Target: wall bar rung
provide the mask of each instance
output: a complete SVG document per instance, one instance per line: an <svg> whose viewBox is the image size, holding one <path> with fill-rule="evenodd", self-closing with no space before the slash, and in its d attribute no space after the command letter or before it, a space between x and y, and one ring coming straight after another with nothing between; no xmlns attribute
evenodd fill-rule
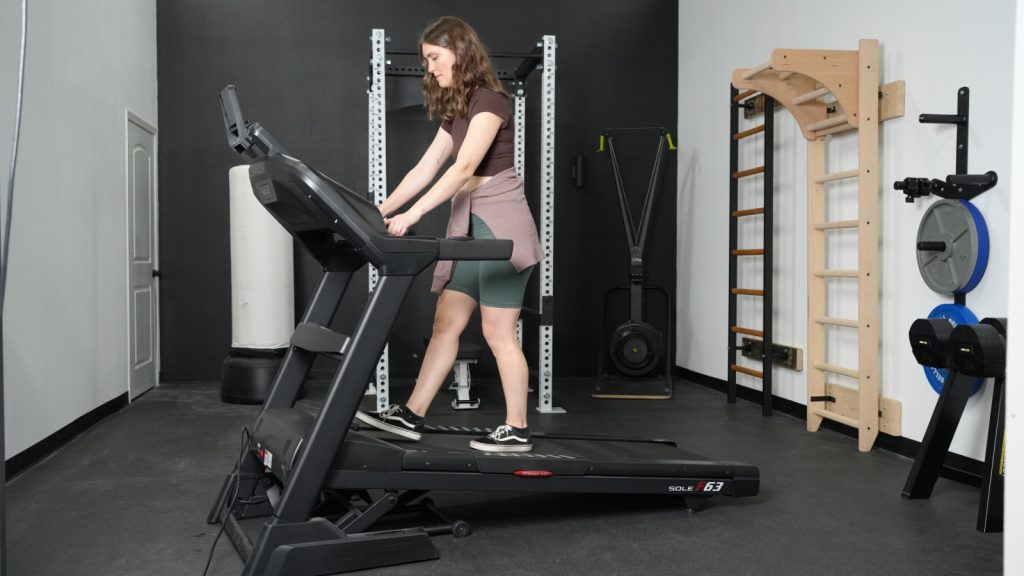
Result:
<svg viewBox="0 0 1024 576"><path fill-rule="evenodd" d="M844 375L855 379L859 378L859 373L857 370L853 370L839 366L823 363L815 363L814 368L821 371Z"/></svg>
<svg viewBox="0 0 1024 576"><path fill-rule="evenodd" d="M800 95L793 99L792 103L797 105L814 100L831 92L828 88L821 88L816 90Z"/></svg>
<svg viewBox="0 0 1024 576"><path fill-rule="evenodd" d="M816 131L848 123L848 116L845 114L840 114L830 118L809 124L806 128L810 131Z"/></svg>
<svg viewBox="0 0 1024 576"><path fill-rule="evenodd" d="M764 255L764 249L735 249L731 251L731 256L751 256Z"/></svg>
<svg viewBox="0 0 1024 576"><path fill-rule="evenodd" d="M814 272L814 276L826 278L828 277L851 278L859 278L859 271L855 270L820 270Z"/></svg>
<svg viewBox="0 0 1024 576"><path fill-rule="evenodd" d="M731 331L734 333L746 334L749 335L763 338L763 331L735 326L731 326Z"/></svg>
<svg viewBox="0 0 1024 576"><path fill-rule="evenodd" d="M750 375L759 378L763 378L764 376L763 372L740 366L736 364L730 364L730 370Z"/></svg>
<svg viewBox="0 0 1024 576"><path fill-rule="evenodd" d="M857 169L850 170L829 174L815 179L815 182L819 184L834 181L845 179L854 178L859 176L859 170Z"/></svg>
<svg viewBox="0 0 1024 576"><path fill-rule="evenodd" d="M859 328L859 321L854 320L829 317L815 317L814 322L825 325L843 326L853 328Z"/></svg>
<svg viewBox="0 0 1024 576"><path fill-rule="evenodd" d="M748 70L743 74L742 78L745 80L757 75L767 70L772 69L772 65L770 60Z"/></svg>
<svg viewBox="0 0 1024 576"><path fill-rule="evenodd" d="M816 131L814 132L815 136L819 138L828 135L830 135L857 129L857 128L848 122L843 124L833 127Z"/></svg>
<svg viewBox="0 0 1024 576"><path fill-rule="evenodd" d="M814 409L814 413L824 418L832 420L855 428L859 428L859 422L855 419L844 416L837 413L822 409L817 408Z"/></svg>
<svg viewBox="0 0 1024 576"><path fill-rule="evenodd" d="M845 220L843 221L832 221L823 223L815 224L813 229L818 230L843 229L859 228L859 220Z"/></svg>
<svg viewBox="0 0 1024 576"><path fill-rule="evenodd" d="M765 210L762 206L761 208L754 208L750 209L738 210L731 212L731 216L736 217L742 217L756 215L760 214L764 214Z"/></svg>
<svg viewBox="0 0 1024 576"><path fill-rule="evenodd" d="M764 166L758 166L760 167L751 168L746 170L738 171L732 175L733 179L737 179L742 178L753 175L762 173L766 170Z"/></svg>
<svg viewBox="0 0 1024 576"><path fill-rule="evenodd" d="M755 127L738 133L732 136L733 140L739 140L763 132L765 128L763 124Z"/></svg>
<svg viewBox="0 0 1024 576"><path fill-rule="evenodd" d="M730 290L732 294L740 295L759 296L764 296L764 290L760 289L731 288Z"/></svg>
<svg viewBox="0 0 1024 576"><path fill-rule="evenodd" d="M747 90L740 93L733 97L733 102L738 102L743 100L758 93L756 90Z"/></svg>

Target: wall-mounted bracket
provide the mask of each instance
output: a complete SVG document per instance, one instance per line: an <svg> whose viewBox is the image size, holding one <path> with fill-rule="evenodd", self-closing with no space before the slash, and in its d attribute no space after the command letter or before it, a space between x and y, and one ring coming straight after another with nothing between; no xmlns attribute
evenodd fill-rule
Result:
<svg viewBox="0 0 1024 576"><path fill-rule="evenodd" d="M765 98L764 94L758 94L735 104L739 107L742 108L744 119L750 119L764 114L765 104Z"/></svg>
<svg viewBox="0 0 1024 576"><path fill-rule="evenodd" d="M772 349L773 365L776 365L798 371L801 371L803 367L803 354L801 349L794 347L777 344L772 344ZM749 338L742 338L742 343L740 350L743 356L760 362L764 353L764 343L762 340Z"/></svg>
<svg viewBox="0 0 1024 576"><path fill-rule="evenodd" d="M958 90L957 109L956 115L932 114L920 114L919 123L955 124L957 128L956 143L956 174L966 174L968 165L968 134L969 112L969 87L962 87Z"/></svg>
<svg viewBox="0 0 1024 576"><path fill-rule="evenodd" d="M934 194L942 198L951 199L969 200L995 186L998 181L997 173L992 170L984 174L958 174L948 175L945 180L909 177L894 183L894 188L904 192L906 202L913 203L915 199Z"/></svg>
<svg viewBox="0 0 1024 576"><path fill-rule="evenodd" d="M965 86L958 89L957 110L956 114L920 114L919 123L944 124L952 124L957 126L956 143L956 173L947 176L945 181L925 178L906 178L894 183L894 189L904 192L906 202L913 203L915 199L933 194L948 199L970 200L985 191L995 186L998 180L996 172L990 170L984 174L968 174L969 88Z"/></svg>

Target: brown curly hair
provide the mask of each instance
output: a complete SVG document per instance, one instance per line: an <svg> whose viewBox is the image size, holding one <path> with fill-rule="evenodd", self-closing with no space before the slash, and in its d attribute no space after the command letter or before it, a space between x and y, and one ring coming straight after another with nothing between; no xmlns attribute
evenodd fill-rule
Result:
<svg viewBox="0 0 1024 576"><path fill-rule="evenodd" d="M451 16L444 16L432 23L421 33L418 46L423 66L426 71L428 63L422 58L423 44L429 44L449 49L455 54L455 61L453 65L453 85L447 88L440 87L435 77L427 71L422 80L422 88L428 119L440 118L444 120L451 120L458 116L466 116L470 97L475 87L484 87L509 97L498 79L486 50L473 28L461 19Z"/></svg>

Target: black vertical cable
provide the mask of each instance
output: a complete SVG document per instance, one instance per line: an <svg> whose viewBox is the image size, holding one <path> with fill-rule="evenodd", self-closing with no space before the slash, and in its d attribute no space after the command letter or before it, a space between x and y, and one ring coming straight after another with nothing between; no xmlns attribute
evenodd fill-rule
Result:
<svg viewBox="0 0 1024 576"><path fill-rule="evenodd" d="M636 244L636 234L629 204L625 195L625 191L614 146L614 138L611 134L606 132L607 150L610 157L617 189L620 206L624 216L623 221L625 227L626 235L632 254L633 248Z"/></svg>
<svg viewBox="0 0 1024 576"><path fill-rule="evenodd" d="M763 139L764 153L763 193L764 201L763 236L763 288L764 292L762 300L763 330L762 386L763 390L762 412L764 416L771 416L773 408L773 366L774 356L772 315L773 311L773 224L774 220L773 195L774 99L764 94L764 135Z"/></svg>
<svg viewBox="0 0 1024 576"><path fill-rule="evenodd" d="M24 77L26 42L27 0L22 0L21 40L19 64L19 74L15 121L11 160L9 171L5 222L0 261L0 576L7 574L6 565L7 552L6 541L6 503L5 499L6 483L6 465L4 407L3 316L6 288L7 273L9 268L9 253L15 172L20 131Z"/></svg>
<svg viewBox="0 0 1024 576"><path fill-rule="evenodd" d="M729 282L728 310L727 385L727 401L731 404L736 402L736 374L732 367L736 362L736 336L732 331L737 321L737 296L734 291L738 286L737 259L731 256L732 252L736 247L738 236L738 217L735 213L738 209L738 179L734 176L738 171L738 142L736 135L739 131L738 113L743 108L737 103L736 98L740 92L730 83L730 126L729 147L730 153L729 182Z"/></svg>
<svg viewBox="0 0 1024 576"><path fill-rule="evenodd" d="M653 203L656 189L659 183L664 151L666 146L668 132L663 130L660 136L654 162L654 167L651 174L647 191L645 198L636 239L635 240L640 256L644 253L646 237L652 212Z"/></svg>

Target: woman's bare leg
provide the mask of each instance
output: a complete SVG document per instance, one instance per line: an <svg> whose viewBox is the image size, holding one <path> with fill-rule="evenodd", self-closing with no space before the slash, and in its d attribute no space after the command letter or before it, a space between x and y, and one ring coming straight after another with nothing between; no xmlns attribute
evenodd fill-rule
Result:
<svg viewBox="0 0 1024 576"><path fill-rule="evenodd" d="M458 353L459 337L465 328L477 304L473 298L464 293L452 290L444 290L438 300L435 312L432 335L424 357L414 389L406 405L412 412L420 416L425 416L434 398L451 371Z"/></svg>
<svg viewBox="0 0 1024 576"><path fill-rule="evenodd" d="M517 323L521 308L502 308L481 306L481 316L483 335L495 357L506 401L506 424L522 429L527 426L527 404L529 372L527 363L516 334Z"/></svg>

